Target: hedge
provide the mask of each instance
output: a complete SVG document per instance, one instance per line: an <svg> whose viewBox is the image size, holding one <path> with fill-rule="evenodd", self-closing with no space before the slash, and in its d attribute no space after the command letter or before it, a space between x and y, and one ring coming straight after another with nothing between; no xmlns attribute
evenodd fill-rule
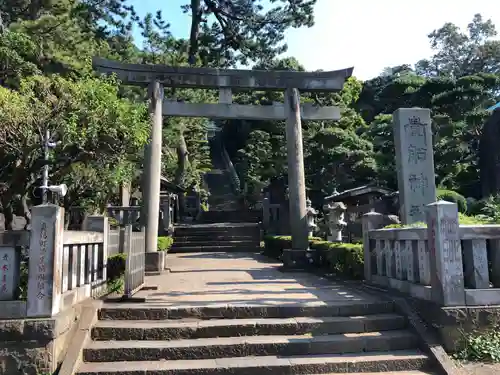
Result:
<svg viewBox="0 0 500 375"><path fill-rule="evenodd" d="M310 248L316 250L315 255L314 264L319 267L324 268L330 272L352 279L362 279L364 270L363 251L363 244L336 243L325 241L320 238L310 237L309 242ZM291 249L291 236L265 236L264 241L264 254L276 259L280 259L284 249Z"/></svg>
<svg viewBox="0 0 500 375"><path fill-rule="evenodd" d="M462 213L466 213L467 211L467 201L465 197L455 191L443 189L438 189L436 193L436 197L438 201L443 200L449 202L456 203L458 207L458 211Z"/></svg>
<svg viewBox="0 0 500 375"><path fill-rule="evenodd" d="M157 244L158 251L166 251L170 250L174 241L172 237L168 236L161 236L163 237L158 237L158 246Z"/></svg>
<svg viewBox="0 0 500 375"><path fill-rule="evenodd" d="M284 249L291 249L291 236L273 236L269 235L264 237L264 255L277 259L281 259ZM309 240L310 246L313 241L321 241L321 238L315 237L310 237Z"/></svg>

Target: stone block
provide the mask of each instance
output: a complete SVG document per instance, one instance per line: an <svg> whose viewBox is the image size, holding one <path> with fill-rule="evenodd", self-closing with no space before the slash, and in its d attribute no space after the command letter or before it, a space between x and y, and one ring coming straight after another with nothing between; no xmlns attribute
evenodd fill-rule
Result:
<svg viewBox="0 0 500 375"><path fill-rule="evenodd" d="M20 259L18 250L12 246L0 246L0 301L5 301L14 300L16 296L19 284L19 279Z"/></svg>
<svg viewBox="0 0 500 375"><path fill-rule="evenodd" d="M30 242L30 254L28 287L27 308L27 315L30 317L51 317L59 312L62 291L63 247L64 223L64 209L58 206L50 205L43 205L32 207L32 226Z"/></svg>
<svg viewBox="0 0 500 375"><path fill-rule="evenodd" d="M313 260L312 254L308 250L304 250L284 249L282 258L283 264L283 270L304 270L310 267Z"/></svg>
<svg viewBox="0 0 500 375"><path fill-rule="evenodd" d="M430 110L421 108L401 108L394 112L393 119L398 180L400 211L401 220L403 224L408 224L425 221L425 206L435 201L436 197L436 191L433 152Z"/></svg>
<svg viewBox="0 0 500 375"><path fill-rule="evenodd" d="M447 306L461 306L465 305L465 295L462 254L458 218L458 209L456 204L442 201L428 205L427 216L427 227L430 259L431 273L432 299L437 303Z"/></svg>
<svg viewBox="0 0 500 375"><path fill-rule="evenodd" d="M146 252L145 255L145 271L149 273L156 273L158 274L162 272L165 268L165 252L161 251L157 251L155 252Z"/></svg>

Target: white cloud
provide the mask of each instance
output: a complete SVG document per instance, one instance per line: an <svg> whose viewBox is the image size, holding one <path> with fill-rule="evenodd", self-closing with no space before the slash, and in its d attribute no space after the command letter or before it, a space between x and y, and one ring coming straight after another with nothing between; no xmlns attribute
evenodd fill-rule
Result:
<svg viewBox="0 0 500 375"><path fill-rule="evenodd" d="M355 66L354 75L361 79L368 79L378 75L385 67L403 64L413 64L431 54L427 35L447 22L452 22L464 29L476 13L481 13L484 19L491 18L500 32L500 3L492 0L477 0L470 2L463 0L421 0L412 2L400 0L318 0L315 10L316 25L310 29L291 30L287 35L288 50L287 55L296 57L309 70L321 69L331 70Z"/></svg>

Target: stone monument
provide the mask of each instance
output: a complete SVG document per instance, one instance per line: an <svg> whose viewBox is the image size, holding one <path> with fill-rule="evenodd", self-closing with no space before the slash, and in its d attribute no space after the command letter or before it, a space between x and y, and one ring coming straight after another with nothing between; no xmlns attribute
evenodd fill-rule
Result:
<svg viewBox="0 0 500 375"><path fill-rule="evenodd" d="M430 110L421 108L401 108L394 112L393 117L396 158L396 165L398 176L399 200L401 221L404 225L419 222L425 222L426 216L426 206L436 200L436 190L433 152Z"/></svg>

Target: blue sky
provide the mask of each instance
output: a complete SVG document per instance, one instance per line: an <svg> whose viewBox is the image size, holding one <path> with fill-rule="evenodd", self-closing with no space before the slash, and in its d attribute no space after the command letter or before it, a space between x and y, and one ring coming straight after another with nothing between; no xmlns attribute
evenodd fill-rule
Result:
<svg viewBox="0 0 500 375"><path fill-rule="evenodd" d="M430 56L432 52L429 46L427 35L435 29L440 27L446 22L452 22L464 29L476 13L481 13L485 19L491 18L500 31L500 2L493 0L420 0L411 2L399 0L318 0L315 10L316 25L308 29L293 29L287 32L288 56L294 56L309 70L321 69L332 70L354 66L354 76L364 80L376 76L386 67L408 63L413 64L422 58ZM149 12L155 13L159 8L171 25L171 32L178 37L188 37L191 17L182 13L180 6L189 2L188 0L130 0L138 12L142 16Z"/></svg>

